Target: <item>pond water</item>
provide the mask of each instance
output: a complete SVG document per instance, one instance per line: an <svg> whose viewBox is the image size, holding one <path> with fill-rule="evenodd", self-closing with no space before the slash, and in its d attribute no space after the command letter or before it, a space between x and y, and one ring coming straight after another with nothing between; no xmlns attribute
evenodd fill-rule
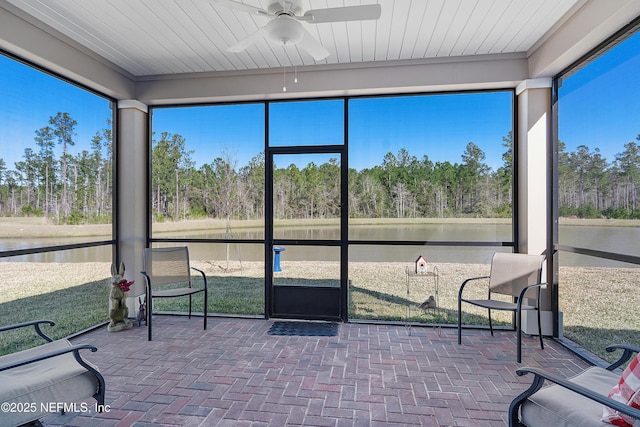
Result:
<svg viewBox="0 0 640 427"><path fill-rule="evenodd" d="M400 241L408 240L441 241L508 241L511 232L510 225L480 224L407 224L399 225L351 226L349 238L353 240L365 240ZM425 256L432 262L488 263L493 252L500 249L494 246L479 247L393 245L389 246L351 245L348 258L353 262L411 262L419 255ZM562 244L572 245L625 254L638 254L638 242L640 238L640 227L574 226L562 226L560 230ZM111 261L111 247L105 246L0 259L0 261L64 262ZM339 250L335 247L317 247L292 245L282 255L283 259L295 261L310 260L339 260ZM337 227L292 227L276 229L275 237L282 239L338 239ZM86 242L87 238L0 239L0 251ZM561 265L574 266L631 267L634 265L579 255L563 253L561 257ZM230 257L246 261L261 261L264 257L263 244L229 244ZM227 259L227 245L189 243L194 259ZM155 237L180 238L225 238L224 231L217 230L212 232L167 233ZM262 239L264 234L261 230L233 230L233 239Z"/></svg>

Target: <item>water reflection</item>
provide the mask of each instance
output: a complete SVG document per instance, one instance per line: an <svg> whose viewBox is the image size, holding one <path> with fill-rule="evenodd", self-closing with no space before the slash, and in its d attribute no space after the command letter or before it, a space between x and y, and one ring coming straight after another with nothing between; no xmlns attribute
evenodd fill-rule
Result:
<svg viewBox="0 0 640 427"><path fill-rule="evenodd" d="M510 241L511 226L507 224L411 224L401 225L350 226L349 239L354 240L407 241ZM509 247L492 246L486 247L424 246L391 245L387 246L353 245L350 249L349 260L355 262L379 261L396 262L411 262L419 255L423 255L433 262L488 263L495 250L510 251ZM561 228L562 243L582 247L590 247L617 253L633 254L637 253L637 242L640 238L640 228L628 227L593 227L567 226ZM190 249L193 259L208 260L223 260L264 261L264 247L262 243L246 244L210 244L190 243ZM0 261L37 262L86 262L111 259L112 249L110 245L96 247L36 254L0 259ZM280 239L304 239L339 240L339 228L332 226L317 227L299 227L277 228L275 234ZM0 239L0 251L78 243L82 243L86 238L39 238L35 239ZM335 260L335 247L290 246L282 257L290 261L323 260ZM630 267L629 264L602 259L563 253L562 265L571 266ZM179 232L156 234L153 237L220 239L226 238L224 230L207 232ZM263 241L264 231L260 229L242 229L233 233L233 238ZM176 245L172 243L163 246Z"/></svg>

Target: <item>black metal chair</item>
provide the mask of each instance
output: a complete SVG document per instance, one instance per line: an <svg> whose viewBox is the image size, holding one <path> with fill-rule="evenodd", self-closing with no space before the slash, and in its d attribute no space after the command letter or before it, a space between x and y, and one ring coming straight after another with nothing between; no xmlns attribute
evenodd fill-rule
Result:
<svg viewBox="0 0 640 427"><path fill-rule="evenodd" d="M207 315L208 293L207 277L203 271L190 266L188 247L170 247L168 248L144 248L144 269L142 273L146 281L146 292L148 339L152 341L152 328L153 298L160 298L189 297L189 319L192 313L192 295L203 292L204 296L204 330L207 330ZM202 276L205 285L201 288L192 287L191 270L198 271Z"/></svg>
<svg viewBox="0 0 640 427"><path fill-rule="evenodd" d="M541 282L543 264L545 259L545 255L536 255L513 253L498 253L494 254L491 266L490 276L470 278L464 281L459 289L458 300L458 344L462 344L462 306L463 302L488 309L490 331L492 336L494 332L491 317L491 310L511 311L515 314L517 337L517 362L521 363L521 338L522 334L521 327L522 322L521 315L524 310L537 310L538 329L541 348L544 348L539 307L540 303L541 287L547 284ZM469 282L484 279L489 279L488 299L465 299L462 294ZM511 302L492 298L492 294L500 294L512 297ZM527 299L534 299L537 303L533 305L527 303Z"/></svg>

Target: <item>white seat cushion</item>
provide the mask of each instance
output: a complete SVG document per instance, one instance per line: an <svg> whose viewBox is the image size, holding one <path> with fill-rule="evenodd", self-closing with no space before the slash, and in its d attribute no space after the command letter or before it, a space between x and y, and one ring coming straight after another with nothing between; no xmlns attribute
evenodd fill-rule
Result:
<svg viewBox="0 0 640 427"><path fill-rule="evenodd" d="M523 403L521 410L521 422L530 427L538 426L551 427L591 427L589 426L600 427L604 425L601 419L602 415L602 405L599 403L557 385L553 385L540 390ZM610 391L618 382L620 375L598 367L591 367L570 380L606 397Z"/></svg>
<svg viewBox="0 0 640 427"><path fill-rule="evenodd" d="M20 425L37 419L49 413L48 409L40 404L55 403L77 403L91 397L98 391L99 383L95 376L78 363L71 352L58 356L0 372L0 401L15 404L36 403L29 407L29 411L3 412L1 425ZM70 347L71 343L65 339L61 339L19 352L0 357L0 363L4 364L22 360L56 350Z"/></svg>

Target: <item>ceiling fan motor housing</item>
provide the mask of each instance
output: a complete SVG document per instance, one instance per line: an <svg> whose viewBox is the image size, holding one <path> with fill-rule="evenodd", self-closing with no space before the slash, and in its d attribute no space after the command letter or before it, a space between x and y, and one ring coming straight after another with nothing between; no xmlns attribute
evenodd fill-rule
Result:
<svg viewBox="0 0 640 427"><path fill-rule="evenodd" d="M301 9L298 0L287 0L282 2L278 1L272 3L267 7L267 11L269 15L276 16L283 14L293 15L297 15L301 13Z"/></svg>

